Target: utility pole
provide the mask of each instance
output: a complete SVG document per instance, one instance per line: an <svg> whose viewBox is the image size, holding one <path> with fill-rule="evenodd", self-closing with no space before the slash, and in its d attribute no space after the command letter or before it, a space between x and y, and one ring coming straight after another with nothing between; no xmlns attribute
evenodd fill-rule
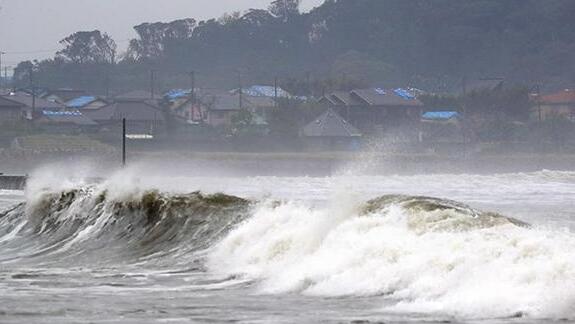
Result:
<svg viewBox="0 0 575 324"><path fill-rule="evenodd" d="M106 99L109 99L110 93L110 82L109 69L106 70L105 81L105 95Z"/></svg>
<svg viewBox="0 0 575 324"><path fill-rule="evenodd" d="M122 167L125 167L126 165L126 118L123 118L122 121Z"/></svg>
<svg viewBox="0 0 575 324"><path fill-rule="evenodd" d="M540 125L542 121L541 101L541 91L540 86L538 83L536 86L537 101L538 113L538 121Z"/></svg>
<svg viewBox="0 0 575 324"><path fill-rule="evenodd" d="M195 95L195 71L191 71L190 74L191 96L192 104L193 105L195 105L196 100Z"/></svg>
<svg viewBox="0 0 575 324"><path fill-rule="evenodd" d="M36 96L36 89L33 77L33 67L30 67L29 70L29 80L30 86L32 93L32 99L31 116L31 120L33 121L35 116Z"/></svg>
<svg viewBox="0 0 575 324"><path fill-rule="evenodd" d="M278 79L276 76L274 79L274 104L277 109L278 106Z"/></svg>
<svg viewBox="0 0 575 324"><path fill-rule="evenodd" d="M0 73L1 75L2 67L2 55L6 54L6 52L0 51ZM4 81L0 76L0 92L4 89L3 84L4 86Z"/></svg>
<svg viewBox="0 0 575 324"><path fill-rule="evenodd" d="M241 71L238 71L238 76L239 94L239 109L241 110L243 106L243 95L242 82L242 78Z"/></svg>
<svg viewBox="0 0 575 324"><path fill-rule="evenodd" d="M151 98L153 101L154 97L154 92L155 84L154 86L155 80L155 71L152 69L150 72L150 86Z"/></svg>

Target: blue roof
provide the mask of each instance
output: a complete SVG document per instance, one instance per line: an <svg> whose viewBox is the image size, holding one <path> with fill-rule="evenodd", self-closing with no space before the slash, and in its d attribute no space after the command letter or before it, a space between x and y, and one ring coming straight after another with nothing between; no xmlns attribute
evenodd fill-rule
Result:
<svg viewBox="0 0 575 324"><path fill-rule="evenodd" d="M168 98L170 100L174 100L187 97L191 95L192 91L191 89L173 89L169 91L168 91L164 96Z"/></svg>
<svg viewBox="0 0 575 324"><path fill-rule="evenodd" d="M242 93L249 96L260 97L275 97L275 89L273 86L255 85L248 88L246 88L242 89ZM280 97L291 97L291 95L286 91L281 88L277 87L277 96Z"/></svg>
<svg viewBox="0 0 575 324"><path fill-rule="evenodd" d="M459 113L455 111L432 111L424 113L422 117L425 119L434 120L448 120L459 116Z"/></svg>
<svg viewBox="0 0 575 324"><path fill-rule="evenodd" d="M42 113L43 115L48 116L80 116L82 115L81 112L77 111L53 111L43 110Z"/></svg>
<svg viewBox="0 0 575 324"><path fill-rule="evenodd" d="M93 96L83 96L71 100L66 103L67 108L80 108L85 106L96 100L97 100L97 98Z"/></svg>

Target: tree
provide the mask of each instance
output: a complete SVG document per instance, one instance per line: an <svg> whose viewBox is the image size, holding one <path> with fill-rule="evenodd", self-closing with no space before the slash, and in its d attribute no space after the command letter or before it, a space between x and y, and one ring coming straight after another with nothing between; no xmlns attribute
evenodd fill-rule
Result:
<svg viewBox="0 0 575 324"><path fill-rule="evenodd" d="M172 42L183 41L190 39L196 26L196 20L190 18L173 21L168 23L157 22L155 23L145 23L135 26L134 29L137 33L139 38L130 40L127 57L133 60L140 60L146 58L158 58L164 55L165 48Z"/></svg>
<svg viewBox="0 0 575 324"><path fill-rule="evenodd" d="M57 56L61 57L73 63L81 64L90 63L115 63L117 46L113 39L105 33L102 34L99 30L92 31L85 31L77 32L58 42L66 47L65 48L57 52Z"/></svg>
<svg viewBox="0 0 575 324"><path fill-rule="evenodd" d="M285 22L291 17L299 14L299 10L300 0L274 0L270 5L268 9L270 13L277 17L282 18Z"/></svg>

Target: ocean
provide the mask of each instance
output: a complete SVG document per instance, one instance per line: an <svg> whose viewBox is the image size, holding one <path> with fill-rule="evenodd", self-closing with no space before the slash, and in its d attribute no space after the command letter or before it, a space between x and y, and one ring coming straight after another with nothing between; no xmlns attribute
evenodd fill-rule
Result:
<svg viewBox="0 0 575 324"><path fill-rule="evenodd" d="M0 322L7 323L388 323L508 323L575 322L575 172L547 171L497 174L369 175L345 174L321 177L224 176L144 176L136 170L125 170L92 184L79 177L66 178L44 171L33 175L25 191L0 191Z"/></svg>

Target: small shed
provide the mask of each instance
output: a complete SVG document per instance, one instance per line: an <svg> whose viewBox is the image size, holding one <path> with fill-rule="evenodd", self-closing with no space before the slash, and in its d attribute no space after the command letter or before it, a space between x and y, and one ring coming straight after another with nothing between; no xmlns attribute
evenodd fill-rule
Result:
<svg viewBox="0 0 575 324"><path fill-rule="evenodd" d="M343 118L332 109L328 110L311 122L302 128L300 134L306 142L308 148L328 150L355 150L359 149L362 135L360 131Z"/></svg>

